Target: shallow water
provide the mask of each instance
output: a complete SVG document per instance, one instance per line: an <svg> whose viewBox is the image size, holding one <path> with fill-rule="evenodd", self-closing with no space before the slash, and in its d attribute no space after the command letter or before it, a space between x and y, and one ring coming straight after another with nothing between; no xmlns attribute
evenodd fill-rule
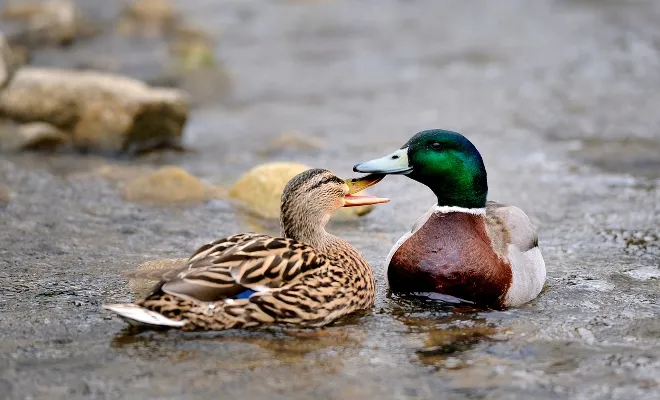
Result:
<svg viewBox="0 0 660 400"><path fill-rule="evenodd" d="M0 313L0 391L12 398L383 398L387 399L466 398L501 399L660 399L660 240L658 234L660 207L658 156L648 149L660 148L660 98L659 5L648 2L518 1L460 3L434 0L384 1L179 1L185 15L220 38L216 51L233 76L233 90L222 103L195 110L187 126L186 143L194 153L149 155L134 161L60 155L2 155L0 178L15 194L7 206L0 205ZM428 190L402 177L388 177L370 192L393 199L359 221L333 224L332 229L363 252L376 271L378 291L375 309L319 331L271 330L195 334L156 332L128 335L123 322L99 311L101 303L131 301L130 292L118 272L150 259L185 256L208 240L243 230L273 229L240 215L225 201L215 200L193 208L150 207L124 202L115 183L85 172L104 164L177 164L212 183L227 185L256 163L274 160L293 160L351 175L352 164L396 149L416 131L431 127L454 129L467 135L480 149L489 172L490 199L521 206L537 225L548 272L547 287L538 299L522 307L505 311L456 310L438 303L387 296L383 263L390 246L434 200ZM285 131L299 131L324 141L319 151L285 151L262 155L266 141Z"/></svg>

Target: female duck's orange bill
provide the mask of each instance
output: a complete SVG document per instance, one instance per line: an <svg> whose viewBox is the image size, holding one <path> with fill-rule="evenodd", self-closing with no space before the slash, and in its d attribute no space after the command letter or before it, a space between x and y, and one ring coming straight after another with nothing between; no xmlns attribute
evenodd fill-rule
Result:
<svg viewBox="0 0 660 400"><path fill-rule="evenodd" d="M363 195L355 195L358 193L376 184L382 180L385 175L381 174L370 174L360 178L345 179L345 181L349 188L349 193L344 198L344 207L352 207L359 206L380 204L389 202L390 200L386 198L380 198L375 196Z"/></svg>

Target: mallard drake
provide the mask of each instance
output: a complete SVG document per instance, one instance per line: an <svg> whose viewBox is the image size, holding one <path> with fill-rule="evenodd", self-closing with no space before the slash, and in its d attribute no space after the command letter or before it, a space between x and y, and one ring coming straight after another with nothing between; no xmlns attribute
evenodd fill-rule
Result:
<svg viewBox="0 0 660 400"><path fill-rule="evenodd" d="M410 232L406 233L393 247L387 258L387 278L390 289L395 292L433 292L491 307L501 308L521 305L539 296L545 281L546 273L545 264L539 248L537 234L527 215L519 208L486 200L488 191L486 170L479 151L468 139L459 133L438 129L419 132L399 149L383 157L354 165L355 172L383 174L400 174L426 185L437 196L437 203L416 221Z"/></svg>
<svg viewBox="0 0 660 400"><path fill-rule="evenodd" d="M310 169L289 180L282 194L280 219L282 237L273 237L264 234L244 233L226 237L200 247L181 268L159 273L157 279L161 279L150 295L134 304L116 304L103 306L133 324L173 327L189 330L217 330L252 327L268 324L288 324L309 327L325 325L344 315L374 305L375 283L372 269L356 249L347 242L326 232L325 227L333 211L339 208L389 202L386 198L354 195L377 182L384 176L373 175L358 179L344 180L323 169ZM154 279L153 271L135 272L125 274L134 278Z"/></svg>

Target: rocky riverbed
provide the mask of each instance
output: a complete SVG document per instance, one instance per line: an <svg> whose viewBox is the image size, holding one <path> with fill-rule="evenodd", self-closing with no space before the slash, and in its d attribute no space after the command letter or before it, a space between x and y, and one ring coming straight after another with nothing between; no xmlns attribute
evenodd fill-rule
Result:
<svg viewBox="0 0 660 400"><path fill-rule="evenodd" d="M101 32L79 28L85 35L65 40L21 35L16 20L0 25L9 42L29 48L29 67L79 69L88 67L189 93L192 102L176 149L131 155L79 154L71 149L57 152L7 151L0 154L0 392L8 399L142 398L403 399L660 399L660 113L660 5L653 2L576 0L526 2L522 0L461 2L430 0L223 1L199 0L174 2L175 14L163 11L149 23L124 11L117 2L79 0L79 13ZM434 127L457 130L470 137L481 151L489 173L490 199L519 205L535 222L548 269L547 287L538 299L516 310L463 312L434 302L389 296L384 281L384 259L391 245L433 201L431 193L403 177L389 177L369 191L393 199L360 218L334 220L332 231L348 239L365 255L376 271L378 291L375 309L319 331L267 330L195 334L148 332L137 335L124 331L125 323L99 310L102 303L132 301L134 288L119 273L150 260L180 258L212 239L247 229L277 233L277 222L241 212L228 195L234 182L257 164L285 161L327 168L350 177L352 164L396 149L416 131ZM180 55L181 32L192 32L210 47L215 67L187 75L161 61ZM159 182L166 172L165 183L184 182L190 202L146 191L144 182Z"/></svg>

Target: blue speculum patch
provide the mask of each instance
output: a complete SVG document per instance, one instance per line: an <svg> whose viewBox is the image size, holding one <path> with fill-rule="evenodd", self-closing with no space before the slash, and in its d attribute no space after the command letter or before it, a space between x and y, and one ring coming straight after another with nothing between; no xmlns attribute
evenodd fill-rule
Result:
<svg viewBox="0 0 660 400"><path fill-rule="evenodd" d="M236 299L245 299L249 298L252 294L256 293L256 291L250 289L246 289L246 290L240 293L233 298Z"/></svg>

